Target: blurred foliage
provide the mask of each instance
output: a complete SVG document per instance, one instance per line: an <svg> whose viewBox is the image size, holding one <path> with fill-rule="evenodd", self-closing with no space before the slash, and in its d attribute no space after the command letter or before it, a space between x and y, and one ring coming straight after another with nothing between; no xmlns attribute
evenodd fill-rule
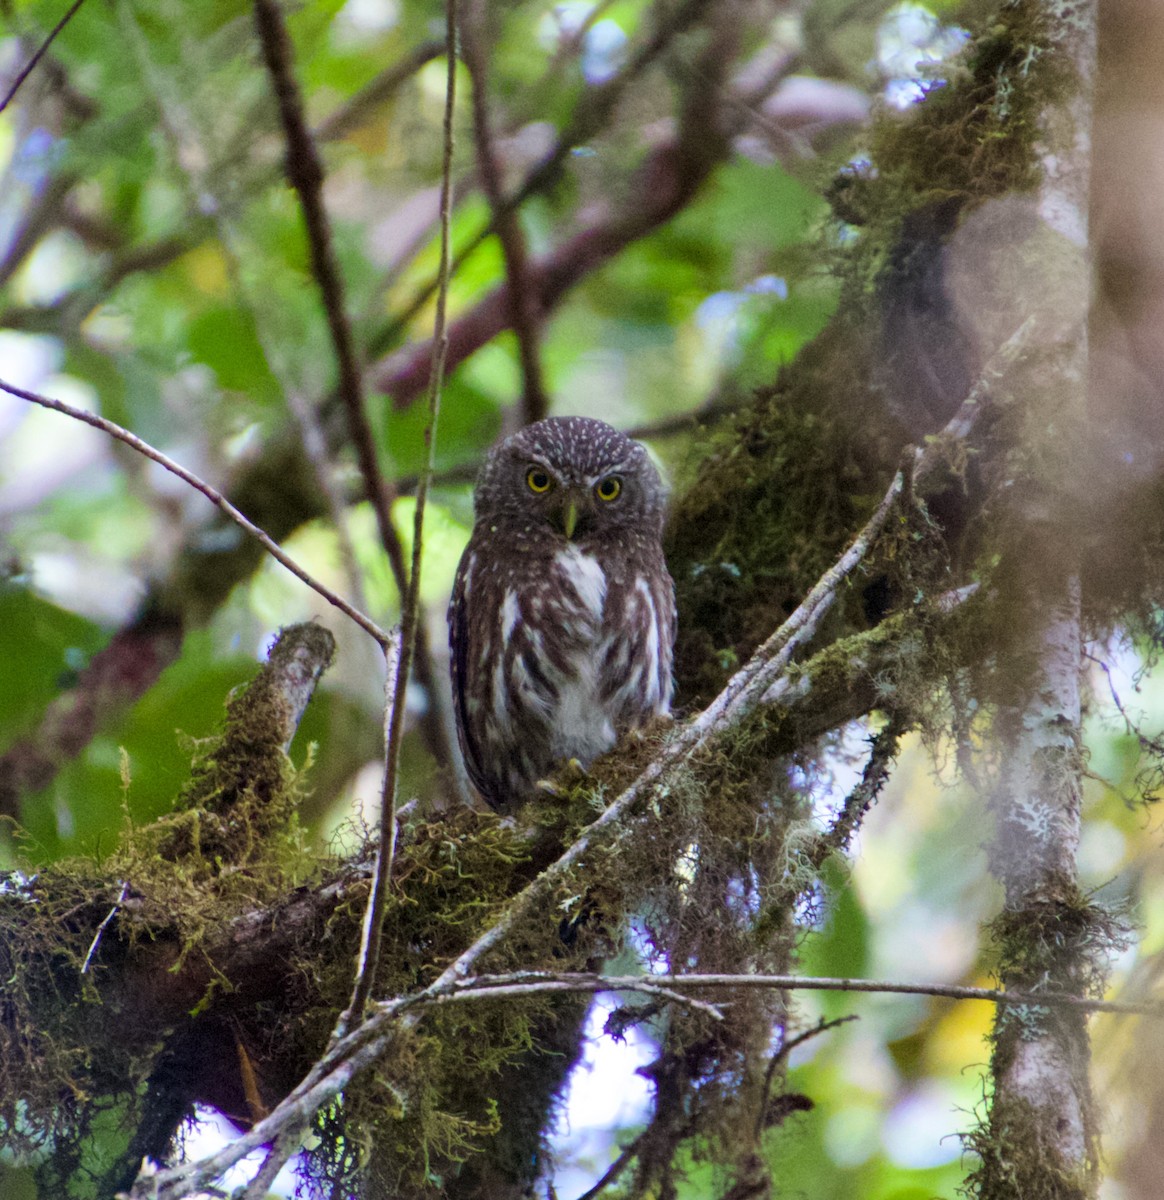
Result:
<svg viewBox="0 0 1164 1200"><path fill-rule="evenodd" d="M398 616L398 598L333 405L335 370L297 201L281 177L282 140L242 0L89 0L0 119L0 378L100 410L229 492L311 411L335 451L321 470L342 497L367 602L382 625ZM52 704L67 727L73 688L96 653L160 596L183 613L181 654L52 770L48 784L22 797L19 832L0 843L5 868L107 852L127 815L141 825L168 812L189 771L189 739L206 736L278 625L317 616L336 632L341 653L300 730L296 762L316 746L302 822L318 845L376 801L382 677L370 644L273 563L226 578L210 613L186 593L191 562L236 544L200 496L95 431L0 397L0 755L36 733ZM736 407L817 336L835 310L842 284L831 266L858 234L824 199L837 169L862 149L839 119L821 142L756 103L755 122L685 208L582 278L543 324L540 357L555 412L581 412L647 431L652 449L683 486L736 430L699 411L710 396ZM368 365L424 340L431 328L443 64L420 65L387 94L373 93L382 74L441 31L443 15L429 0L312 0L287 7L309 119L320 132L345 113L341 134L322 137L329 207L355 335ZM820 1200L953 1198L965 1175L957 1133L972 1124L989 1016L983 1005L822 994L796 999L799 1025L856 1012L862 1020L820 1034L796 1053L789 1086L814 1101L769 1140L779 1194ZM988 835L979 798L951 769L912 743L848 868L829 863L816 913L805 917L798 960L805 972L988 983L992 968L978 931L998 902L980 847ZM641 1L591 6L528 0L492 8L490 97L507 186L513 189L670 13ZM1164 950L1164 887L1153 865L1159 823L1142 808L1142 735L1159 736L1164 684L1136 675L1148 643L1100 645L1121 691L1147 713L1139 737L1112 708L1103 672L1094 670L1082 869L1086 886L1138 903L1146 956ZM562 169L521 208L521 226L533 258L559 248L603 203L618 204L641 157L676 130L700 31L681 33L632 79L608 121L564 152ZM517 342L506 332L457 364L445 388L427 522L423 594L438 676L443 677L443 601L471 520L468 480L493 438L522 419ZM878 65L889 3L814 0L796 30L792 12L740 4L742 69L752 53L795 51L802 75L879 98L890 73ZM454 322L505 281L504 259L495 237L476 243L490 216L476 185L468 105L457 118ZM843 541L868 496L835 493L860 478L850 445L838 446L832 479L813 479L796 439L821 436L814 417L787 413L771 463ZM422 407L374 393L368 406L384 473L407 491L424 455ZM350 591L340 540L313 493L281 534L297 560L334 588ZM56 0L0 2L0 77L8 81L62 13ZM776 605L833 555L814 529L800 529L765 578ZM1118 1021L1096 1021L1107 1107L1133 1109ZM427 789L437 769L417 730L433 700L418 695L405 760L404 793ZM803 790L819 812L835 804L853 775L844 743ZM681 1195L718 1196L724 1182L712 1163L692 1160ZM33 1200L30 1176L0 1149L0 1195ZM728 628L713 642L730 670L735 649L770 630L768 609L760 627ZM903 5L939 41L951 4ZM407 554L414 502L402 494L393 512ZM1160 960L1127 958L1122 974L1152 980ZM692 582L692 608L717 606L720 576L706 598ZM1132 1133L1111 1137L1112 1158L1137 1150ZM726 558L716 569L731 584L740 567ZM1140 1027L1157 1054L1160 1032ZM724 609L725 626L748 616Z"/></svg>

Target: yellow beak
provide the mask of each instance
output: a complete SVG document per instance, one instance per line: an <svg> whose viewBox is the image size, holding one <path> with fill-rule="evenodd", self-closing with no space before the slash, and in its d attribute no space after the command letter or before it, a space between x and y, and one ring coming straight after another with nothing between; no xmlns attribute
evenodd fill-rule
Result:
<svg viewBox="0 0 1164 1200"><path fill-rule="evenodd" d="M566 505L563 512L563 529L567 539L572 539L573 534L577 524L578 514L578 509L576 504L573 500L569 500Z"/></svg>

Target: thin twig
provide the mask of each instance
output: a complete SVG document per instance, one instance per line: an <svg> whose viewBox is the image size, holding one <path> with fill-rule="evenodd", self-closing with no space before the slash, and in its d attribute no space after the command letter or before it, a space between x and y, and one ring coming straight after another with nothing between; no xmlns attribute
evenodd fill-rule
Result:
<svg viewBox="0 0 1164 1200"><path fill-rule="evenodd" d="M391 507L394 493L380 470L373 431L367 415L362 374L347 312L342 279L335 256L330 225L323 199L324 166L306 120L303 102L294 72L292 46L277 0L255 0L256 26L274 88L287 147L285 172L300 199L311 256L313 275L320 290L338 369L338 389L358 463L376 519L378 531L401 595L402 614L407 610L411 584L405 564L404 548L392 518ZM426 639L405 632L409 658L417 657L417 679L432 697L431 712L438 712L433 669ZM453 757L440 719L429 722L429 740L437 760L447 762Z"/></svg>
<svg viewBox="0 0 1164 1200"><path fill-rule="evenodd" d="M57 23L19 74L0 103L0 114L5 111L23 84L47 52L56 38L68 24L83 4L85 0L74 0L74 2L65 14Z"/></svg>
<svg viewBox="0 0 1164 1200"><path fill-rule="evenodd" d="M767 1125L768 1103L776 1073L788 1059L794 1049L827 1031L859 1019L856 1014L849 1014L830 1020L821 1019L811 1028L783 1041L775 1053L771 1055L765 1073L762 1091L763 1101L759 1106L754 1129L754 1137L758 1140Z"/></svg>
<svg viewBox="0 0 1164 1200"><path fill-rule="evenodd" d="M678 995L691 991L730 989L759 990L798 990L928 996L941 999L981 1001L1006 1006L1045 1006L1073 1008L1082 1011L1164 1018L1164 1002L1142 1003L1098 999L1062 992L1031 992L935 983L835 977L798 976L793 974L703 973L617 976L533 971L518 971L505 974L476 976L451 981L439 989L435 984L417 995L386 1002L393 1012L476 997L529 994L539 991L644 991L659 989Z"/></svg>
<svg viewBox="0 0 1164 1200"><path fill-rule="evenodd" d="M417 490L409 584L402 611L401 631L392 696L381 798L380 830L375 869L365 912L353 991L349 1007L337 1023L336 1038L362 1020L378 968L384 908L394 860L398 826L396 818L400 751L403 742L407 687L417 639L425 506L435 460L435 442L447 347L447 307L450 255L452 167L456 86L457 1L446 0L446 56L447 66L440 210L440 279L434 323L433 348L428 391L428 416L425 433L426 459Z"/></svg>
<svg viewBox="0 0 1164 1200"><path fill-rule="evenodd" d="M638 1134L620 1153L594 1185L576 1199L579 1200L594 1200L603 1190L617 1179L633 1159L637 1156L640 1146L650 1130L649 1126Z"/></svg>
<svg viewBox="0 0 1164 1200"><path fill-rule="evenodd" d="M117 914L128 893L128 881L122 881L119 895L108 913L98 926L80 969L80 974L85 975L88 971L93 957L105 930Z"/></svg>
<svg viewBox="0 0 1164 1200"><path fill-rule="evenodd" d="M330 604L337 608L373 637L382 647L389 645L390 635L363 613L316 579L300 566L260 528L253 523L212 486L128 430L98 415L0 380L0 391L70 417L100 430L160 465L202 494L226 516L262 545L272 557Z"/></svg>
<svg viewBox="0 0 1164 1200"><path fill-rule="evenodd" d="M663 976L619 977L617 985L612 985L609 977L568 973L557 975L546 972L519 972L501 976L480 976L450 984L448 990L422 994L417 1001L422 1007L442 1006L480 999L509 999L545 993L600 993L614 990L640 993L696 1009L718 1021L724 1020L724 1014L718 1005L696 1000L671 986ZM409 998L402 998L401 1003L404 1010L414 1006Z"/></svg>

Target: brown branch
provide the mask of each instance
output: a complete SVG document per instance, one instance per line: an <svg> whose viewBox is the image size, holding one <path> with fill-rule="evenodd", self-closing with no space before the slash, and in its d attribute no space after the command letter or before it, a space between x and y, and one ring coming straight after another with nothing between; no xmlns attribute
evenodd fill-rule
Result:
<svg viewBox="0 0 1164 1200"><path fill-rule="evenodd" d="M333 248L330 226L323 200L324 169L305 117L302 100L294 74L291 44L277 0L255 0L256 27L274 88L286 144L285 167L288 180L297 193L303 213L314 278L319 288L338 369L338 389L348 422L348 430L376 517L382 540L402 595L406 593L406 572L402 545L391 519L391 497L380 470L372 431L365 408L363 382L347 315L343 286Z"/></svg>
<svg viewBox="0 0 1164 1200"><path fill-rule="evenodd" d="M0 390L16 397L71 417L100 430L160 465L202 494L226 516L260 544L273 558L329 603L337 608L367 632L382 646L388 645L389 635L364 614L304 570L261 529L253 523L212 486L129 431L102 417L55 399L43 396L0 380Z"/></svg>
<svg viewBox="0 0 1164 1200"><path fill-rule="evenodd" d="M323 200L324 171L318 150L306 122L303 103L294 74L292 45L277 0L255 0L256 25L267 67L272 79L287 147L286 162L287 177L300 198L309 245L313 273L321 293L339 373L338 390L347 420L348 432L375 516L379 533L401 595L403 612L407 607L409 580L402 543L390 514L393 494L380 469L374 436L366 411L362 376L346 310L342 281L335 257L328 217ZM439 713L435 676L426 637L407 633L409 659L416 654L417 680L433 700L429 711ZM438 718L428 721L427 738L439 763L452 762L452 751L443 722Z"/></svg>
<svg viewBox="0 0 1164 1200"><path fill-rule="evenodd" d="M626 191L635 198L622 209L607 212L604 219L594 221L548 255L530 263L526 278L534 301L543 313L552 312L575 286L631 244L672 218L689 200L710 171L710 162L702 172L685 174L680 142L676 139L655 149L636 173ZM455 367L507 328L512 307L509 284L502 284L456 320L449 328L449 367ZM391 395L396 408L407 407L423 390L432 348L428 343L420 343L386 358L370 370L375 389Z"/></svg>
<svg viewBox="0 0 1164 1200"><path fill-rule="evenodd" d="M0 114L5 111L23 84L37 66L49 49L56 38L63 30L82 6L85 0L74 0L74 2L50 32L23 69L19 73L11 86L0 102Z"/></svg>
<svg viewBox="0 0 1164 1200"><path fill-rule="evenodd" d="M540 315L536 297L529 280L527 249L516 206L506 205L500 164L497 156L489 108L488 0L468 0L462 31L462 56L472 81L472 104L478 172L492 215L492 227L496 230L506 267L508 319L517 339L523 382L521 408L523 423L531 423L546 417L548 406L539 359Z"/></svg>
<svg viewBox="0 0 1164 1200"><path fill-rule="evenodd" d="M502 210L516 210L529 199L550 189L558 179L564 166L575 149L599 134L612 118L620 101L630 87L658 58L676 37L692 25L713 0L686 0L669 13L657 8L658 21L654 32L628 60L625 66L612 78L586 91L551 150L529 171L516 191L502 202ZM432 297L439 283L434 277L417 291L413 298L370 342L373 353L385 350ZM452 271L454 275L469 258L497 229L492 216L453 257ZM557 67L552 63L547 74L556 79ZM461 360L454 356L452 366Z"/></svg>

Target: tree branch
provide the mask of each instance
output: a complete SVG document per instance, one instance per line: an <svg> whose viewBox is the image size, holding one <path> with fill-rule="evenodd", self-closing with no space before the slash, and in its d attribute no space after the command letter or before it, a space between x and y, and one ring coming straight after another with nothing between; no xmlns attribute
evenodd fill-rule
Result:
<svg viewBox="0 0 1164 1200"><path fill-rule="evenodd" d="M629 200L620 207L608 205L583 228L550 254L529 264L526 279L533 303L541 314L552 313L573 287L628 246L669 221L692 200L717 164L729 153L731 132L746 121L749 107L765 89L773 89L798 61L789 54L760 86L725 101L711 81L699 79L706 89L700 99L688 102L679 134L650 151L625 188ZM449 331L449 363L452 368L508 327L513 302L509 283L497 288L454 322ZM423 343L389 356L370 369L375 388L392 396L396 407L405 407L423 391L430 348ZM542 174L564 158L577 135L572 131L542 166L532 173L509 205L521 204L528 189L540 187ZM725 119L720 108L730 112Z"/></svg>
<svg viewBox="0 0 1164 1200"><path fill-rule="evenodd" d="M1081 997L1077 994L1052 991L1017 991L935 983L776 974L711 974L693 973L609 976L577 973L524 972L518 971L506 974L474 976L450 983L447 989L425 994L422 1004L445 1004L480 998L504 998L541 991L615 992L620 991L681 994L688 991L756 989L765 990L797 990L931 996L939 999L983 1001L1000 1006L1049 1006L1164 1019L1164 1001L1146 1004ZM408 1005L408 998L401 998L399 1002ZM722 1013L715 1012L716 1019L722 1019Z"/></svg>
<svg viewBox="0 0 1164 1200"><path fill-rule="evenodd" d="M228 501L220 492L191 472L129 431L102 417L52 398L46 397L0 380L0 391L70 417L89 425L117 439L178 477L202 494L226 516L260 544L282 566L371 635L382 647L388 645L389 635L366 616L303 569L264 532Z"/></svg>
<svg viewBox="0 0 1164 1200"><path fill-rule="evenodd" d="M35 69L55 40L79 10L85 0L74 0L74 2L53 28L22 70L18 74L16 78L0 102L0 114L5 111L23 84Z"/></svg>

